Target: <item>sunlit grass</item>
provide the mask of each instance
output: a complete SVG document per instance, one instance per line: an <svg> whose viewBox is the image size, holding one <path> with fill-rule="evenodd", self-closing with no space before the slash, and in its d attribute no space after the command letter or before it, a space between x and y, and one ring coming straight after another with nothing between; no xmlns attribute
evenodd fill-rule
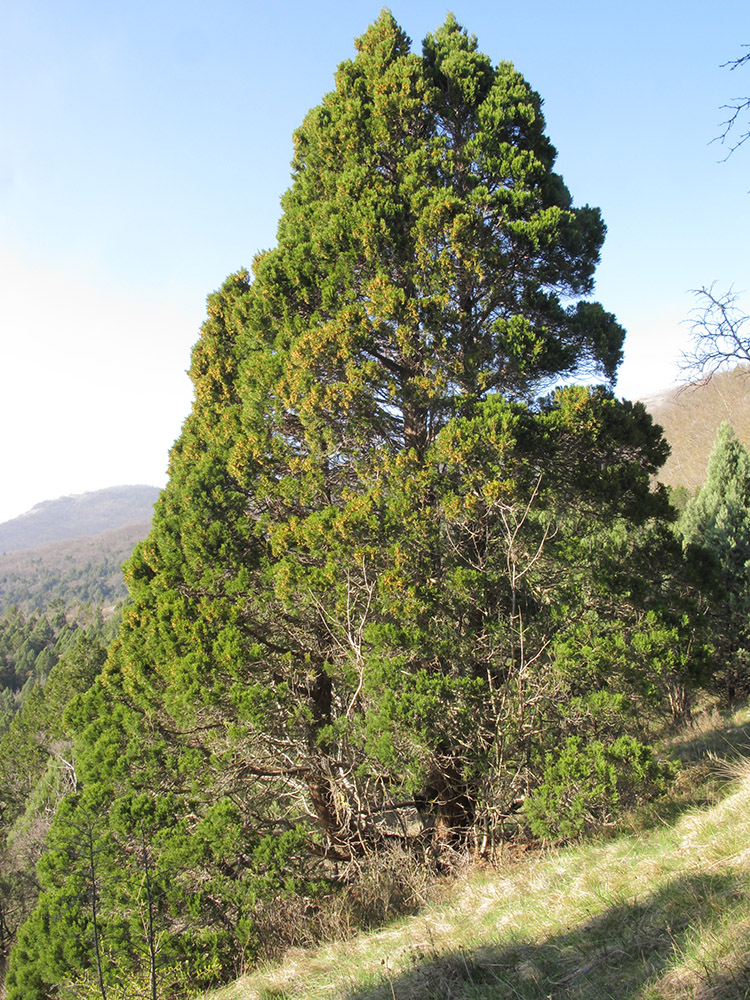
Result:
<svg viewBox="0 0 750 1000"><path fill-rule="evenodd" d="M263 968L212 996L211 1000L295 1000L299 998L345 1000L497 1000L514 997L523 1000L674 1000L678 998L735 1000L750 997L750 753L746 713L728 725L720 720L684 740L680 753L689 766L675 790L676 809L666 802L629 819L625 832L593 843L555 848L492 868L476 869L459 879L417 915L348 940L290 952L280 964Z"/></svg>

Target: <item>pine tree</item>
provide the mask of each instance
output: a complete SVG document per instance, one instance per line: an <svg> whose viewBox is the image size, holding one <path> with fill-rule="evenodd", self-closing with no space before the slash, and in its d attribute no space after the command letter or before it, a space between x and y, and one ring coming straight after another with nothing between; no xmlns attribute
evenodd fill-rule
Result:
<svg viewBox="0 0 750 1000"><path fill-rule="evenodd" d="M135 603L112 661L127 695L200 744L204 760L221 753L222 785L241 780L245 832L275 829L268 810L289 804L275 831L311 815L323 837L316 850L340 860L378 839L376 815L397 797L426 803L446 829L470 827L476 815L474 777L502 720L509 745L497 752L507 774L529 773L541 722L514 707L511 720L487 715L489 703L550 705L560 691L547 670L555 624L544 579L562 581L564 563L592 566L592 544L572 544L623 517L639 523L667 512L663 497L649 491L649 477L665 458L664 445L643 411L617 403L605 390L561 390L541 409L530 405L538 392L567 375L615 376L624 331L601 306L586 301L605 230L597 209L576 207L554 168L555 151L545 134L540 99L509 63L494 67L451 16L416 55L387 11L357 43L357 57L338 68L335 91L310 113L295 137L293 185L285 197L277 247L256 259L254 278L239 272L209 301L209 317L192 357L196 404L172 456L171 479L156 513L153 533L136 553L129 572ZM530 664L544 677L528 695Z"/></svg>
<svg viewBox="0 0 750 1000"><path fill-rule="evenodd" d="M720 427L709 459L705 483L685 509L681 525L686 542L702 545L715 555L726 585L731 594L739 600L747 592L750 577L750 452L737 438L729 424L725 421Z"/></svg>
<svg viewBox="0 0 750 1000"><path fill-rule="evenodd" d="M354 450L380 440L421 453L447 419L463 406L495 390L523 398L567 374L593 372L612 379L621 355L623 329L599 306L580 299L590 293L605 229L598 209L572 207L572 198L554 169L555 151L545 134L540 98L508 62L494 67L452 17L424 42L422 58L410 53L408 40L386 11L357 43L357 58L338 67L336 90L311 112L295 136L293 186L284 198L277 248L256 262L256 329L274 337L273 349L287 351L280 390L271 400L287 431L307 437L306 447L320 449L326 430L341 448ZM243 382L243 399L260 375L275 375L260 354Z"/></svg>

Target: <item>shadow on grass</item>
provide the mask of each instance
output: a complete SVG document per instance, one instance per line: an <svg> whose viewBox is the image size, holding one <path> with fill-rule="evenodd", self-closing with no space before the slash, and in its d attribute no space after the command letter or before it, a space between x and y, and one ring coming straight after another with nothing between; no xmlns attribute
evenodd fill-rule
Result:
<svg viewBox="0 0 750 1000"><path fill-rule="evenodd" d="M689 730L671 745L671 752L683 769L666 796L649 803L635 812L630 821L626 819L610 832L613 837L632 829L641 831L674 824L685 812L712 807L732 791L731 766L746 760L750 774L750 722L734 724L727 721L726 725L719 724L709 730L697 729L693 735Z"/></svg>
<svg viewBox="0 0 750 1000"><path fill-rule="evenodd" d="M509 998L528 1000L632 1000L645 995L644 990L678 964L689 939L697 927L706 932L734 907L747 909L748 897L731 874L698 874L671 881L643 902L617 904L562 934L533 943L520 926L499 944L429 956L414 948L409 969L390 975L385 965L382 985L347 992L347 1000L499 1000ZM726 992L715 993L709 972L685 994L677 981L663 996L720 996L725 1000L737 1000L748 995L747 968L740 968L725 976Z"/></svg>
<svg viewBox="0 0 750 1000"><path fill-rule="evenodd" d="M738 962L726 971L708 973L706 979L696 991L692 1000L741 1000L746 1000L750 995L750 958L746 957Z"/></svg>
<svg viewBox="0 0 750 1000"><path fill-rule="evenodd" d="M733 724L728 721L726 725L719 725L706 731L697 731L693 736L689 729L682 739L673 744L673 751L680 761L686 764L694 763L711 755L719 759L730 760L740 757L750 757L750 720L741 724Z"/></svg>

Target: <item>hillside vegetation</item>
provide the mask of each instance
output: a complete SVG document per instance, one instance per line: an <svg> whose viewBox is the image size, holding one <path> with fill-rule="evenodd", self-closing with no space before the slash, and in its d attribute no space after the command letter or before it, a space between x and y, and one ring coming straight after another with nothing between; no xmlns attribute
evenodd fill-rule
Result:
<svg viewBox="0 0 750 1000"><path fill-rule="evenodd" d="M738 438L746 445L750 445L750 368L740 366L718 373L706 382L674 386L656 395L642 399L643 403L657 424L661 425L672 452L658 475L659 480L673 487L682 486L692 493L701 485L705 477L707 464L719 427L725 420L731 425Z"/></svg>
<svg viewBox="0 0 750 1000"><path fill-rule="evenodd" d="M45 609L51 602L60 600L68 609L83 604L110 609L126 598L127 593L121 567L130 556L136 543L146 537L151 526L153 506L159 492L156 488L144 486L121 486L41 502L22 516L0 524L0 615L16 605L25 612Z"/></svg>
<svg viewBox="0 0 750 1000"><path fill-rule="evenodd" d="M35 548L16 551L0 555L0 615L14 605L26 611L33 609L42 610L52 601L59 599L67 606L89 604L108 609L127 598L127 591L122 570L123 564L130 556L136 543L146 537L150 529L151 520L132 523L97 535L49 543Z"/></svg>
<svg viewBox="0 0 750 1000"><path fill-rule="evenodd" d="M745 1000L750 992L750 792L750 713L743 709L729 725L689 733L678 748L687 766L669 797L650 810L631 817L621 832L597 842L511 855L496 867L473 868L446 887L414 916L401 919L377 930L307 950L293 949L279 963L266 966L205 1000L550 1000Z"/></svg>

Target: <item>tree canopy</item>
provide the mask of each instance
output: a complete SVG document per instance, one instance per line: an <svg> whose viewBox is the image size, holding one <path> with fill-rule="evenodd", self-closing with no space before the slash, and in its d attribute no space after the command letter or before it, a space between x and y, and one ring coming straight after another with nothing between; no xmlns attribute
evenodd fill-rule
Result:
<svg viewBox="0 0 750 1000"><path fill-rule="evenodd" d="M284 198L277 248L256 260L252 323L263 345L284 353L283 395L274 398L277 420L294 417L298 435L321 434L321 425L356 452L358 436L370 443L374 433L392 446L424 450L450 416L493 390L524 399L566 375L595 373L611 380L621 357L623 330L600 306L581 300L590 293L605 229L598 209L576 208L561 178L554 171L555 151L546 135L540 99L509 62L494 67L452 17L424 42L422 57L410 52L409 41L386 11L357 43L357 58L338 67L335 90L310 112L296 134L292 186ZM261 350L262 369L246 372L242 394L261 377L273 377Z"/></svg>

